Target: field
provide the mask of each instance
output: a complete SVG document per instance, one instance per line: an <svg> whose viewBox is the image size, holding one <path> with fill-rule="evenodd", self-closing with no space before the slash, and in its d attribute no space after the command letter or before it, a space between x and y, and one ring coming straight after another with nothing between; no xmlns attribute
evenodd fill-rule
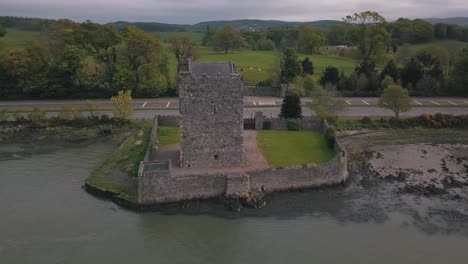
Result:
<svg viewBox="0 0 468 264"><path fill-rule="evenodd" d="M208 47L199 47L198 49L200 57L199 61L230 61L236 64L238 70L243 76L246 82L252 85L254 85L261 81L268 79L276 65L279 64L279 54L274 51L265 51L237 50L226 54L223 52L215 51ZM358 62L351 59L334 56L329 56L314 54L312 55L300 54L298 58L303 59L308 56L312 61L315 68L315 75L320 75L327 66L336 66L340 71L344 70L346 74L350 74L354 69Z"/></svg>
<svg viewBox="0 0 468 264"><path fill-rule="evenodd" d="M257 141L261 149L269 163L271 167L283 167L297 165L305 165L309 163L320 163L330 161L334 156L332 149L330 149L323 135L319 132L301 131L281 131L266 130L262 131L258 131L257 137Z"/></svg>
<svg viewBox="0 0 468 264"><path fill-rule="evenodd" d="M38 40L40 36L40 32L30 31L19 30L10 28L7 28L7 33L4 37L0 37L0 42L4 42L7 46L12 47L21 47L25 46L28 42L36 40Z"/></svg>
<svg viewBox="0 0 468 264"><path fill-rule="evenodd" d="M160 40L164 42L168 42L172 34L177 34L183 37L187 37L193 40L198 44L196 45L201 45L202 40L203 36L203 33L195 32L156 32L155 34L159 40Z"/></svg>

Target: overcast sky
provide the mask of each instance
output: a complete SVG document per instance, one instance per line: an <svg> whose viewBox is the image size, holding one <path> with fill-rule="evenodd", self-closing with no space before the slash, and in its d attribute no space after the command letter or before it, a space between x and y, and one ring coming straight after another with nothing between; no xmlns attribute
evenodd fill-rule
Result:
<svg viewBox="0 0 468 264"><path fill-rule="evenodd" d="M49 18L69 18L79 22L86 20L91 20L97 22L111 22L120 20L131 21L178 23L186 23L191 24L203 21L216 20L225 20L251 18L296 21L311 21L325 19L332 19L339 20L347 14L367 10L374 10L384 15L387 19L391 20L401 17L414 18L468 16L468 5L467 0L322 0L318 1L312 0L175 0L0 0L0 15Z"/></svg>

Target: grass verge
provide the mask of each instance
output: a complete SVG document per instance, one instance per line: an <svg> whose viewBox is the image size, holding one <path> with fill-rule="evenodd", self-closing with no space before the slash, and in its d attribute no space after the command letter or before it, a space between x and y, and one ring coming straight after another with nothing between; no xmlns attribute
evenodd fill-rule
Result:
<svg viewBox="0 0 468 264"><path fill-rule="evenodd" d="M305 165L311 163L321 163L329 161L334 158L334 151L329 147L325 138L321 133L308 131L282 131L264 130L257 133L257 141L263 153L272 167L284 167L296 165Z"/></svg>
<svg viewBox="0 0 468 264"><path fill-rule="evenodd" d="M133 121L129 127L130 131L130 135L125 140L107 159L98 169L94 171L90 177L84 182L93 188L106 193L111 193L119 198L135 203L137 202L137 184L136 179L140 162L143 160L147 149L152 122L138 121Z"/></svg>

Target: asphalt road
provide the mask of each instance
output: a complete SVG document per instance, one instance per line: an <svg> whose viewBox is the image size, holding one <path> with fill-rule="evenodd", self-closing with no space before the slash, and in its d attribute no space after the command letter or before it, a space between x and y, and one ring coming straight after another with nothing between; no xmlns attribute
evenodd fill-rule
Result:
<svg viewBox="0 0 468 264"><path fill-rule="evenodd" d="M86 100L30 100L28 101L0 101L0 109L20 109L29 110L34 107L38 107L48 109L59 109L66 104L68 106L86 108ZM414 98L412 101L414 107L468 107L468 98ZM178 98L159 98L155 99L151 98L149 99L134 99L133 103L133 107L140 110L151 109L178 109L179 105ZM244 97L244 103L246 107L276 107L280 106L282 102L282 98L264 97ZM377 106L378 102L378 98L342 98L346 105L350 107L371 106ZM110 100L93 100L93 102L99 103L101 109L112 109L112 104ZM314 101L308 98L303 98L302 100L303 104L306 104Z"/></svg>
<svg viewBox="0 0 468 264"><path fill-rule="evenodd" d="M413 100L414 108L410 111L402 114L402 116L417 116L426 113L442 113L458 115L463 114L468 114L468 99L460 98L418 98ZM178 98L160 98L156 99L136 99L132 102L135 110L133 118L153 118L155 114L166 115L178 115ZM0 109L4 109L13 110L18 109L27 111L37 107L49 110L49 115L55 115L54 111L58 111L65 105L86 109L86 100L35 100L33 101L0 101ZM343 98L347 106L341 114L343 116L391 116L392 112L388 110L377 107L378 98ZM244 112L244 117L253 117L256 111L262 111L265 116L278 116L282 99L280 98L256 97L246 97L244 100L245 107ZM99 112L111 114L109 110L113 106L110 100L92 100L100 104L100 109L108 109ZM306 116L311 115L312 111L308 107L303 107L303 114ZM301 100L305 105L312 100L305 98Z"/></svg>

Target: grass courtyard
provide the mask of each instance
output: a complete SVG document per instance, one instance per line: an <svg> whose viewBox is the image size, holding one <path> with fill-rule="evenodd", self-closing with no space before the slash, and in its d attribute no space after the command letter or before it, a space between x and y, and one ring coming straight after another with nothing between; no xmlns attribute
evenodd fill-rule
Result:
<svg viewBox="0 0 468 264"><path fill-rule="evenodd" d="M176 144L180 142L180 131L179 127L167 126L159 126L158 129L157 137L158 137L159 146L163 146L167 145Z"/></svg>
<svg viewBox="0 0 468 264"><path fill-rule="evenodd" d="M321 163L329 161L334 158L334 152L328 145L324 137L320 132L302 131L286 131L265 130L261 131L258 131L257 140L259 146L271 167L283 167L297 165L305 165L309 163Z"/></svg>

